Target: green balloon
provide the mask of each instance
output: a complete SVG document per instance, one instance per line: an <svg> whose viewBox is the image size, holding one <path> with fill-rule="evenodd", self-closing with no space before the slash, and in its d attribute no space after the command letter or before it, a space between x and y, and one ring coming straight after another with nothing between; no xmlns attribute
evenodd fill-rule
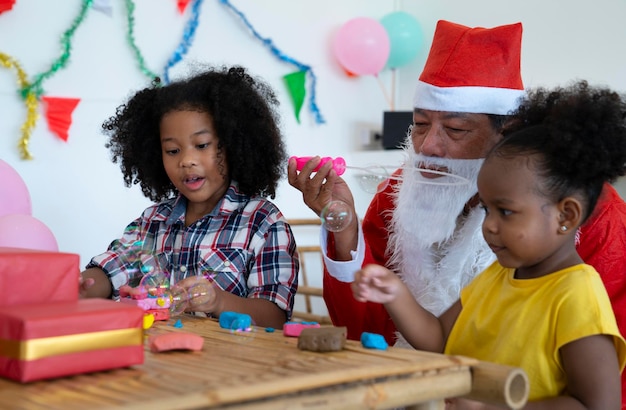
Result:
<svg viewBox="0 0 626 410"><path fill-rule="evenodd" d="M390 53L386 65L387 68L395 68L407 64L415 58L424 44L424 38L418 21L411 15L405 12L397 11L386 15L380 20L381 24L387 32L390 42Z"/></svg>

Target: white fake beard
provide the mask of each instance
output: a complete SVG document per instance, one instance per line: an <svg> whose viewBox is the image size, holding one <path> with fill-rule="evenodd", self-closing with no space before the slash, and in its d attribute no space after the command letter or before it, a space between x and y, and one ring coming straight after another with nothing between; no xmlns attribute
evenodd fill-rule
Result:
<svg viewBox="0 0 626 410"><path fill-rule="evenodd" d="M424 249L428 248L437 243L443 243L453 235L457 224L456 217L462 213L466 203L477 193L476 181L479 171L484 159L473 159L467 160L436 158L428 157L412 152L412 148L407 147L409 157L402 175L402 182L399 186L396 199L396 209L393 217L394 233L406 236L402 240L410 239L414 244ZM467 179L468 183L456 185L437 185L437 181L446 178L448 182L454 182L454 178L446 177L434 179L424 178L419 172L410 170L410 166L431 166L447 168L449 173ZM397 244L390 248L395 249Z"/></svg>
<svg viewBox="0 0 626 410"><path fill-rule="evenodd" d="M481 228L484 215L482 209L472 208L467 215L463 215L465 205L477 192L476 181L483 159L465 160L430 158L414 153L412 147L408 146L405 151L409 158L405 165L416 164L421 167L431 165L447 168L449 173L466 178L470 182L462 185L435 185L433 179L427 179L425 185L424 178L417 172L403 169L403 177L395 198L396 209L392 216L392 228L387 248L391 266L402 279L418 302L437 317L459 298L461 288L466 285L493 260L494 256L484 241ZM395 346L410 347L400 333Z"/></svg>

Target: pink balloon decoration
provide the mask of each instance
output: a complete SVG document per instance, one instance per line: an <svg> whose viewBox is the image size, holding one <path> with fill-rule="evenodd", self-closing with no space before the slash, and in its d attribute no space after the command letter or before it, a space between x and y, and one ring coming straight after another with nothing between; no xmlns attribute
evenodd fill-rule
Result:
<svg viewBox="0 0 626 410"><path fill-rule="evenodd" d="M350 20L343 25L339 30L334 39L333 46L334 55L345 70L353 74L360 75L377 74L384 68L390 53L390 41L387 32L381 23L374 19L362 17Z"/></svg>
<svg viewBox="0 0 626 410"><path fill-rule="evenodd" d="M24 182L18 173L7 163L0 159L0 216L12 214L20 214L31 215L32 211L31 199L27 188Z"/></svg>
<svg viewBox="0 0 626 410"><path fill-rule="evenodd" d="M48 251L58 251L58 244L52 232L44 223L29 215L17 214L0 216L0 247L6 247L32 249Z"/></svg>

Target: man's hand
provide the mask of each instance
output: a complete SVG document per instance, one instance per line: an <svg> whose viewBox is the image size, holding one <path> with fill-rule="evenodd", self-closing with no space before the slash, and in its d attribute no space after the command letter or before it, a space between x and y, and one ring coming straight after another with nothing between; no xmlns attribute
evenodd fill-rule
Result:
<svg viewBox="0 0 626 410"><path fill-rule="evenodd" d="M290 185L302 192L304 203L319 216L324 208L333 200L339 200L345 202L352 210L354 216L356 214L353 197L349 187L343 179L336 174L332 167L332 162L328 161L312 176L313 170L318 166L321 161L321 157L317 156L310 159L304 166L300 172L297 171L296 159L290 159L288 166L288 180Z"/></svg>

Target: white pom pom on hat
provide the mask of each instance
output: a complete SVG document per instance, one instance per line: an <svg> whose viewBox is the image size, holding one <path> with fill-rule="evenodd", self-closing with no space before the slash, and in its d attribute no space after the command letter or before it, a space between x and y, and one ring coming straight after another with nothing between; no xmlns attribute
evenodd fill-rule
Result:
<svg viewBox="0 0 626 410"><path fill-rule="evenodd" d="M476 27L472 28L440 19L437 24L431 48L423 71L419 78L414 97L414 108L440 111L478 113L506 115L519 106L520 98L525 96L520 67L522 24L518 23L490 28Z"/></svg>

